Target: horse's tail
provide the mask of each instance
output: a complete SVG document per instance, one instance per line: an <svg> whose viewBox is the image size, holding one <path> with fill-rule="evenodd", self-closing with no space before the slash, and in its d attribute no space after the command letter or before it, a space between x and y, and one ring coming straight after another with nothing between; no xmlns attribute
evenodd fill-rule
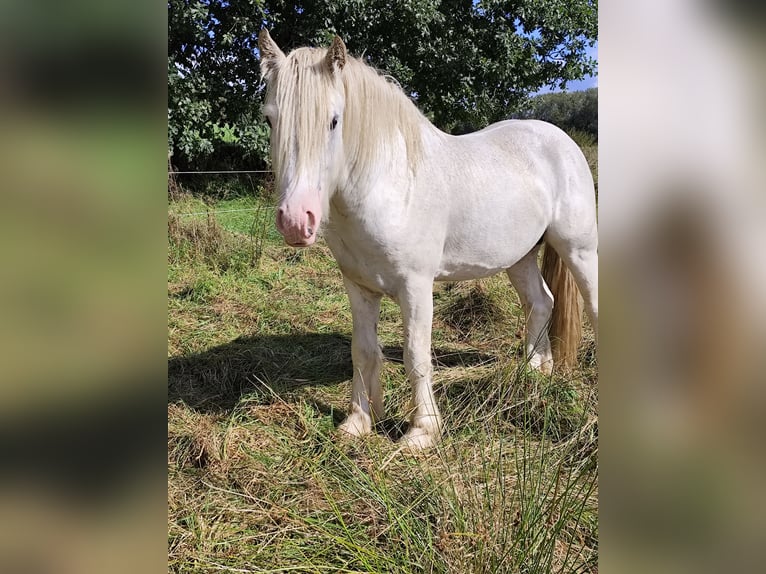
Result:
<svg viewBox="0 0 766 574"><path fill-rule="evenodd" d="M544 250L542 265L542 275L554 298L554 303L549 330L549 336L551 341L554 363L557 367L569 370L575 366L578 348L582 338L582 303L580 295L572 274L566 267L554 249L546 244Z"/></svg>

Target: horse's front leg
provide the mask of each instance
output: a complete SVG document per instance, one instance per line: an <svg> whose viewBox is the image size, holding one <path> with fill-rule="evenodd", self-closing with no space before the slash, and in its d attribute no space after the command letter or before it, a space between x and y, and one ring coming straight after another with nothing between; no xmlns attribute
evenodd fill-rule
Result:
<svg viewBox="0 0 766 574"><path fill-rule="evenodd" d="M361 287L344 276L344 281L351 307L353 324L352 341L352 353L353 373L352 392L349 413L345 421L338 427L341 431L354 436L370 433L375 422L382 419L384 415L383 403L379 377L382 363L382 356L377 337L377 326L382 296Z"/></svg>
<svg viewBox="0 0 766 574"><path fill-rule="evenodd" d="M398 297L402 312L405 339L404 356L405 370L410 381L412 390L410 425L402 440L413 449L421 449L433 446L441 439L442 422L435 399L432 385L431 336L433 313L433 283L429 280L409 283Z"/></svg>

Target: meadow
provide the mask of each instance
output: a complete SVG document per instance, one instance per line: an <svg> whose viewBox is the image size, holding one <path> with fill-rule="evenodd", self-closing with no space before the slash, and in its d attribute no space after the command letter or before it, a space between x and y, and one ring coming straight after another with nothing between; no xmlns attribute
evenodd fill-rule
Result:
<svg viewBox="0 0 766 574"><path fill-rule="evenodd" d="M168 202L168 569L173 572L448 572L598 572L598 469L597 364L593 334L587 327L576 370L545 377L527 368L523 350L523 317L517 296L505 275L472 282L435 284L433 337L434 383L446 430L440 447L413 455L395 441L405 431L409 390L403 367L401 318L397 304L384 298L378 332L385 359L382 377L388 414L373 436L357 440L337 435L351 392L351 317L339 270L322 240L313 248L297 251L285 245L273 226L273 199L265 183L222 178L201 186L174 186ZM596 172L596 144L586 139L580 142Z"/></svg>

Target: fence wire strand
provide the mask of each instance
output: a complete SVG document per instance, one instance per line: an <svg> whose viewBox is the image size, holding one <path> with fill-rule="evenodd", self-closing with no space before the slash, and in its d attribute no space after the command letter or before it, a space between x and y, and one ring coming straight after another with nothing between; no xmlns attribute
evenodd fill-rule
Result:
<svg viewBox="0 0 766 574"><path fill-rule="evenodd" d="M262 207L243 208L239 209L223 210L209 210L201 212L176 213L172 214L179 217L184 216L209 215L207 214L228 213L239 212L252 211L273 210L276 208L272 206L260 206Z"/></svg>
<svg viewBox="0 0 766 574"><path fill-rule="evenodd" d="M270 170L227 170L229 171L219 170L191 171L177 171L171 170L167 172L167 176L172 176L186 174L267 174L274 173ZM263 206L259 207L225 210L209 210L202 212L177 213L173 214L178 217L206 215L211 214L241 212L251 211L274 210L274 206Z"/></svg>
<svg viewBox="0 0 766 574"><path fill-rule="evenodd" d="M268 174L273 172L270 170L231 170L227 171L168 171L168 175L196 174L264 174Z"/></svg>

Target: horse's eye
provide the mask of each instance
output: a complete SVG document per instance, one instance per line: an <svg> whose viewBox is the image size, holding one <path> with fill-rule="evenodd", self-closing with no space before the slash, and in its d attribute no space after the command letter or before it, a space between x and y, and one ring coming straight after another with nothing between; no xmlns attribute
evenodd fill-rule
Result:
<svg viewBox="0 0 766 574"><path fill-rule="evenodd" d="M333 118L330 125L330 129L331 131L335 129L337 125L338 119L337 121L337 117L338 116L334 117Z"/></svg>

